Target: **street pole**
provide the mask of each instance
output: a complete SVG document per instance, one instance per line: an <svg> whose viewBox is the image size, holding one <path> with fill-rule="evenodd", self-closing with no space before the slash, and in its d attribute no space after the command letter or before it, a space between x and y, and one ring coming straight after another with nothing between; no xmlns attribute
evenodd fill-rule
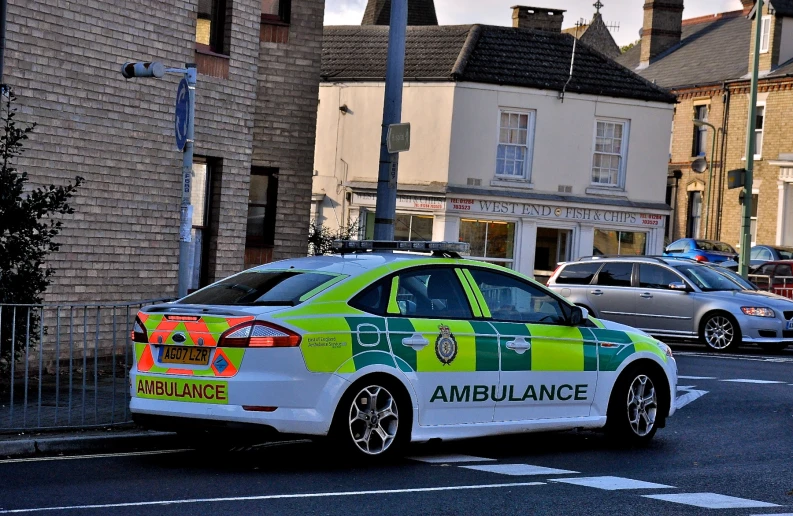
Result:
<svg viewBox="0 0 793 516"><path fill-rule="evenodd" d="M187 64L184 75L188 83L189 94L188 123L187 138L183 154L182 175L183 173L180 226L178 293L179 298L186 297L190 280L190 269L189 265L191 245L192 218L193 208L191 204L191 191L194 145L195 90L197 79L197 70L194 64Z"/></svg>
<svg viewBox="0 0 793 516"><path fill-rule="evenodd" d="M713 134L710 158L709 162L708 183L706 199L705 224L705 239L707 239L709 235L709 217L711 202L712 181L714 157L715 153L716 137L717 131L715 126L708 122L694 119L694 124L697 126L706 126L710 128Z"/></svg>
<svg viewBox="0 0 793 516"><path fill-rule="evenodd" d="M757 0L755 7L755 29L751 81L746 142L746 170L743 194L743 217L741 235L740 264L739 269L741 276L748 279L748 267L750 258L753 175L755 147L756 110L759 68L759 50L761 39L763 0Z"/></svg>
<svg viewBox="0 0 793 516"><path fill-rule="evenodd" d="M396 211L397 185L399 153L388 153L387 141L389 125L401 123L407 17L407 0L391 0L390 23L382 130L375 216L374 240L393 240Z"/></svg>

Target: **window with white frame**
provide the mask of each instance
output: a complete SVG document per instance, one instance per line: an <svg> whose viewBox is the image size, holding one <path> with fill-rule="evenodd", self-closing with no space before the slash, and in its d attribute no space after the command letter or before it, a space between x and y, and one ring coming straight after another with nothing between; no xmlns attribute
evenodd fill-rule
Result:
<svg viewBox="0 0 793 516"><path fill-rule="evenodd" d="M760 53L767 53L770 48L770 38L771 20L771 16L764 16L762 19L761 34Z"/></svg>
<svg viewBox="0 0 793 516"><path fill-rule="evenodd" d="M533 135L534 129L534 112L521 112L501 110L500 115L499 140L497 152L496 176L500 178L517 179L530 179Z"/></svg>
<svg viewBox="0 0 793 516"><path fill-rule="evenodd" d="M596 120L596 129L592 171L592 184L597 186L618 187L623 186L623 174L627 142L628 123L624 122L608 120Z"/></svg>
<svg viewBox="0 0 793 516"><path fill-rule="evenodd" d="M751 244L752 246L756 245L757 238L758 224L758 209L759 193L753 193L752 197L752 201L750 223Z"/></svg>
<svg viewBox="0 0 793 516"><path fill-rule="evenodd" d="M765 109L765 105L760 104L756 107L755 122L756 120L755 135L755 151L754 149L755 159L759 159L762 155L763 140Z"/></svg>

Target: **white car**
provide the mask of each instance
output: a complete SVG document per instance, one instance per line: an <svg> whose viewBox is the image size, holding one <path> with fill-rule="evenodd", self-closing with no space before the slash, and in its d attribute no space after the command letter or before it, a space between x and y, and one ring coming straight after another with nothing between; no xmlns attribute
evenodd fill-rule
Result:
<svg viewBox="0 0 793 516"><path fill-rule="evenodd" d="M466 244L357 242L343 242L340 255L288 260L261 266L230 277L172 303L147 307L138 314L134 329L136 359L131 374L131 410L137 421L152 428L187 431L199 428L254 428L265 440L269 432L333 437L354 452L368 457L392 454L409 441L464 438L520 432L579 428L604 429L631 442L648 442L673 412L678 372L669 346L637 330L592 318L585 311L532 280L502 267L461 259L455 250L464 250ZM407 248L434 254L380 252Z"/></svg>

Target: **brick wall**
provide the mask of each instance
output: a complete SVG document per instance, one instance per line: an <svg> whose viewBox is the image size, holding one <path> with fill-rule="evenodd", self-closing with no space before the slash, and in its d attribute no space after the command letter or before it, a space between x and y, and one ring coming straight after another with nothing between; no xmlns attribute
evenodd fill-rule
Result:
<svg viewBox="0 0 793 516"><path fill-rule="evenodd" d="M274 167L279 169L275 240L273 259L279 259L307 254L307 233L309 224L318 96L324 9L324 0L305 0L293 3L287 43L260 42L257 90L258 100L255 113L253 159L253 166Z"/></svg>
<svg viewBox="0 0 793 516"><path fill-rule="evenodd" d="M65 218L61 251L50 257L57 274L46 298L50 302L111 301L174 295L177 281L181 156L173 144L174 95L179 78L123 80L119 66L127 60L157 60L175 68L194 61L197 0L131 0L121 3L110 0L53 3L47 0L9 0L5 80L19 96L20 120L38 123L19 165L37 185L65 183L79 174L87 179L74 201L76 213ZM228 79L198 75L195 154L222 160L222 184L215 196L218 223L212 248L210 279L234 273L242 268L251 162L254 146L259 162L282 168L288 177L282 184L296 192L293 206L284 210L280 240L285 255L305 254L305 241L311 183L311 164L315 123L308 106L316 108L323 0L294 1L292 37L286 48L260 48L261 5L259 0L233 0L231 8ZM272 92L264 83L289 91L278 104L267 98ZM291 142L278 141L285 134Z"/></svg>

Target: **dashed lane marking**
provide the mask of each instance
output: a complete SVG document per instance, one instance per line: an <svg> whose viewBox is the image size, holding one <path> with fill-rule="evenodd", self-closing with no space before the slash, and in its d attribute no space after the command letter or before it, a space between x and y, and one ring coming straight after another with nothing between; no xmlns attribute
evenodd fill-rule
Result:
<svg viewBox="0 0 793 516"><path fill-rule="evenodd" d="M236 497L189 499L180 499L138 502L103 504L81 505L0 510L0 514L24 513L87 509L100 509L130 507L156 506L184 504L233 502L258 501L286 499L296 499L377 495L421 493L430 492L476 490L523 487L545 485L544 482L523 482L517 483L488 484L418 488L380 490L286 494Z"/></svg>
<svg viewBox="0 0 793 516"><path fill-rule="evenodd" d="M192 451L191 449L174 449L172 450L161 450L104 454L79 455L69 456L37 457L10 459L0 460L0 464L11 463L36 462L71 460L93 459L126 457L139 456L157 455L181 453Z"/></svg>
<svg viewBox="0 0 793 516"><path fill-rule="evenodd" d="M779 505L747 499L733 497L714 493L685 493L679 494L643 495L646 498L654 499L709 509L759 508L764 508L779 507Z"/></svg>
<svg viewBox="0 0 793 516"><path fill-rule="evenodd" d="M601 489L610 491L615 490L646 489L674 489L674 486L660 484L613 476L599 476L597 477L587 477L571 478L551 479L551 481Z"/></svg>
<svg viewBox="0 0 793 516"><path fill-rule="evenodd" d="M751 379L724 379L726 380L719 380L723 382L736 383L761 384L783 384L787 382L782 381L759 380Z"/></svg>
<svg viewBox="0 0 793 516"><path fill-rule="evenodd" d="M717 379L716 377L712 377L694 376L686 376L680 375L679 374L678 379L693 380L713 380Z"/></svg>
<svg viewBox="0 0 793 516"><path fill-rule="evenodd" d="M453 463L474 462L487 462L496 461L496 459L487 458L465 455L437 455L433 456L424 456L408 457L408 459L433 464Z"/></svg>
<svg viewBox="0 0 793 516"><path fill-rule="evenodd" d="M681 408L692 402L708 393L710 391L699 390L695 390L693 387L695 386L678 386L677 388L679 392L682 391L686 393L677 397L675 401L675 405L677 409Z"/></svg>
<svg viewBox="0 0 793 516"><path fill-rule="evenodd" d="M462 466L463 468L480 471L515 476L546 475L556 475L577 474L577 471L564 470L524 464L499 464L495 465L467 466Z"/></svg>

